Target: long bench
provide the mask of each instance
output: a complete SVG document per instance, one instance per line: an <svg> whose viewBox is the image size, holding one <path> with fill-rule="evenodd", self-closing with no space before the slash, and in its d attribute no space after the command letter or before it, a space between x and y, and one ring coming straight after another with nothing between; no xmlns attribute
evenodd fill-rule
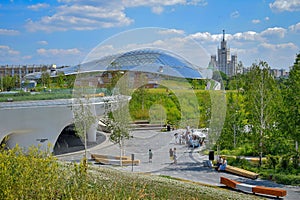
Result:
<svg viewBox="0 0 300 200"><path fill-rule="evenodd" d="M123 157L117 156L104 155L96 154L92 154L91 157L97 163L99 163L107 165L120 165L120 159L121 157L122 166L126 166L135 165L135 166L140 164L140 160L131 160L131 157L127 156L121 156Z"/></svg>
<svg viewBox="0 0 300 200"><path fill-rule="evenodd" d="M249 178L253 179L257 179L259 175L259 174L246 170L239 168L228 165L227 165L225 169L225 171L230 173L238 175Z"/></svg>
<svg viewBox="0 0 300 200"><path fill-rule="evenodd" d="M123 160L131 160L131 157L127 156L121 156L123 157L117 156L106 155L98 154L91 154L91 158L94 159L100 158L103 159L111 159L120 160L120 158Z"/></svg>
<svg viewBox="0 0 300 200"><path fill-rule="evenodd" d="M273 196L276 196L277 198L286 196L287 195L287 191L282 189L276 188L266 187L262 186L258 186L241 183L237 181L232 180L224 177L220 177L220 183L225 185L230 188L239 190L245 192L249 192L255 194L261 194Z"/></svg>

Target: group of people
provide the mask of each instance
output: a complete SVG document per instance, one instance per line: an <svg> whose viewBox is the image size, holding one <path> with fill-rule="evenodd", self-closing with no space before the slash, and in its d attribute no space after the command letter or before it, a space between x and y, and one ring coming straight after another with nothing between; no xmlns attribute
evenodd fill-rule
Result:
<svg viewBox="0 0 300 200"><path fill-rule="evenodd" d="M217 161L217 165L216 170L219 171L224 171L226 169L227 163L226 157L223 157L221 155Z"/></svg>
<svg viewBox="0 0 300 200"><path fill-rule="evenodd" d="M204 143L204 138L200 138L196 135L193 134L193 130L190 131L190 130L188 127L184 133L184 131L181 133L176 133L174 134L175 140L175 144L185 145L189 145L187 146L194 148L198 147Z"/></svg>
<svg viewBox="0 0 300 200"><path fill-rule="evenodd" d="M170 160L173 161L174 164L177 164L177 155L176 148L172 149L171 147L169 150L169 152Z"/></svg>

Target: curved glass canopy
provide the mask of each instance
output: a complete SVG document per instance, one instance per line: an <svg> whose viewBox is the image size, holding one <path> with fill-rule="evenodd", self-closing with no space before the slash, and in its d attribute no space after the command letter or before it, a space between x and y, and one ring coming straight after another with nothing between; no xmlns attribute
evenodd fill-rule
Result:
<svg viewBox="0 0 300 200"><path fill-rule="evenodd" d="M57 74L62 72L66 75L81 73L93 72L116 71L128 71L145 72L163 75L168 76L186 78L196 79L200 79L204 78L201 72L200 73L200 68L192 64L183 58L170 52L164 50L158 49L152 49L148 48L146 49L142 49L134 50L123 53L116 54L107 56L91 61L74 66L57 69ZM33 74L29 74L25 77L28 79L37 79L41 78L41 73L35 73ZM55 74L50 74L51 76L55 76Z"/></svg>
<svg viewBox="0 0 300 200"><path fill-rule="evenodd" d="M108 56L82 64L76 67L60 69L66 74L76 73L80 72L80 73L100 71L129 71L146 72L169 76L179 77L186 78L199 79L203 78L199 68L180 57L176 55L166 51L158 49L140 49L118 54Z"/></svg>

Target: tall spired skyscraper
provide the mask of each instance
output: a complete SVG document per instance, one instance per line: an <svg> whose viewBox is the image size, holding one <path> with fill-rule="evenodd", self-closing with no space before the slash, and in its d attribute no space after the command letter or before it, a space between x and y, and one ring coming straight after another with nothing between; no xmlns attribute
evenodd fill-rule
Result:
<svg viewBox="0 0 300 200"><path fill-rule="evenodd" d="M222 47L218 48L218 58L217 60L215 55L213 55L211 56L210 67L214 67L213 68L223 72L224 73L229 77L235 75L237 70L237 55L231 55L231 58L230 55L230 48L227 48L227 43L225 39L225 30L223 30L223 37L221 42L221 46Z"/></svg>

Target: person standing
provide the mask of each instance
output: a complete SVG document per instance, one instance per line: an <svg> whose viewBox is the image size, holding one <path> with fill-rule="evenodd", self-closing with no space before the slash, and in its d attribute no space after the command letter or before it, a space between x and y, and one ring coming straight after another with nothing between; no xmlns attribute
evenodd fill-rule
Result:
<svg viewBox="0 0 300 200"><path fill-rule="evenodd" d="M153 154L151 149L149 149L149 163L152 163L152 160Z"/></svg>
<svg viewBox="0 0 300 200"><path fill-rule="evenodd" d="M173 152L172 148L171 147L169 150L169 152L170 160L173 161L173 155L174 157Z"/></svg>

